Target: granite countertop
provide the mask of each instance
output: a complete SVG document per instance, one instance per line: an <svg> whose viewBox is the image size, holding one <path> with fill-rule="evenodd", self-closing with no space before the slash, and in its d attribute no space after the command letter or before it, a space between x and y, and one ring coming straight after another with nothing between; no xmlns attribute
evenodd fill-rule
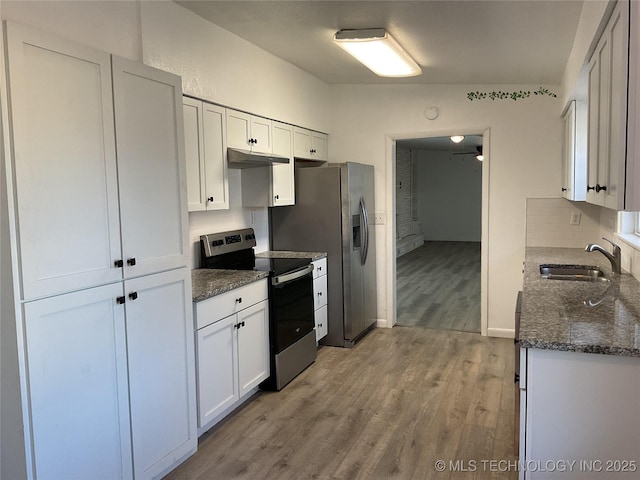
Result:
<svg viewBox="0 0 640 480"><path fill-rule="evenodd" d="M581 249L528 247L526 250L520 331L520 347L640 357L640 283L632 276L624 271L622 275L612 276L610 262L599 252L588 253ZM544 279L540 276L539 265L544 263L590 265L598 266L608 278L612 278L611 282L594 282Z"/></svg>
<svg viewBox="0 0 640 480"><path fill-rule="evenodd" d="M192 271L192 300L197 303L230 290L234 289L267 277L269 273L264 271L244 270L204 269L196 269Z"/></svg>
<svg viewBox="0 0 640 480"><path fill-rule="evenodd" d="M308 252L286 251L264 251L266 252L257 253L255 257L268 258L311 258L312 261L318 260L327 256L327 252Z"/></svg>

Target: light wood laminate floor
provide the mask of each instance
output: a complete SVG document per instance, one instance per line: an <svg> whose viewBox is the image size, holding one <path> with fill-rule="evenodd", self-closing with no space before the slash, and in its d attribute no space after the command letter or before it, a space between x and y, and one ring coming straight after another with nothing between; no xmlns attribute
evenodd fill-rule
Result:
<svg viewBox="0 0 640 480"><path fill-rule="evenodd" d="M280 392L260 392L251 402L201 437L198 452L167 477L171 480L274 479L388 480L517 479L517 471L490 467L489 460L515 461L513 450L514 426L513 341L469 333L407 327L375 329L352 349L322 347L314 364ZM476 462L475 472L451 472L451 461L468 468L472 460ZM445 461L445 472L435 471L436 460Z"/></svg>
<svg viewBox="0 0 640 480"><path fill-rule="evenodd" d="M401 325L476 332L480 332L480 242L457 242L441 241L439 242L427 242L422 246L402 256L397 259L397 322Z"/></svg>

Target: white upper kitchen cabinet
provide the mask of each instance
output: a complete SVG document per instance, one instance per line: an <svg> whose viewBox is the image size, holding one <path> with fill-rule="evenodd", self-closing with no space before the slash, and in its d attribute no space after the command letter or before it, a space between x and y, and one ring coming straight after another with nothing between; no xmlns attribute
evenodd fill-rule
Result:
<svg viewBox="0 0 640 480"><path fill-rule="evenodd" d="M637 137L631 129L627 134L627 120L634 116L634 106L628 102L636 101L632 94L628 95L628 86L632 92L637 86L637 45L629 40L630 31L633 38L637 39L640 26L637 13L638 3L621 0L617 4L588 65L589 81L589 104L587 201L605 207L618 210L640 210L639 186L633 183L640 161L640 156L637 152ZM630 52L636 52L634 57ZM629 19L633 20L630 26Z"/></svg>
<svg viewBox="0 0 640 480"><path fill-rule="evenodd" d="M14 155L12 161L17 215L22 287L21 298L34 298L120 280L123 271L113 263L121 259L120 234L110 58L108 54L28 28L7 23L7 53L10 115Z"/></svg>
<svg viewBox="0 0 640 480"><path fill-rule="evenodd" d="M586 105L582 102L574 100L567 105L562 116L563 128L562 185L562 194L564 198L574 201L584 201L586 198L586 140L587 136L585 119L586 115Z"/></svg>
<svg viewBox="0 0 640 480"><path fill-rule="evenodd" d="M276 206L293 205L295 202L295 176L294 178L295 167L293 155L293 127L290 125L273 121L273 153L283 157L289 158L289 163L283 164L274 164L271 169L272 173L271 190L272 203L268 206Z"/></svg>
<svg viewBox="0 0 640 480"><path fill-rule="evenodd" d="M187 177L188 211L218 210L229 208L228 177L226 160L226 129L225 108L188 97L183 97L183 109L185 136L185 149Z"/></svg>
<svg viewBox="0 0 640 480"><path fill-rule="evenodd" d="M186 202L186 177L184 165L184 134L182 108L182 89L180 77L160 70L113 56L113 83L115 110L116 141L122 237L122 250L125 278L153 273L180 267L187 264L187 247L184 234L188 229Z"/></svg>
<svg viewBox="0 0 640 480"><path fill-rule="evenodd" d="M328 161L328 138L326 134L305 129L298 127L294 127L294 156L297 158L308 159L322 161Z"/></svg>
<svg viewBox="0 0 640 480"><path fill-rule="evenodd" d="M195 361L191 295L190 290L190 271L186 268L179 269L125 281L127 344L127 354L129 373L131 428L135 479L156 478L165 473L180 459L196 450L197 428L195 387Z"/></svg>
<svg viewBox="0 0 640 480"><path fill-rule="evenodd" d="M284 123L272 121L273 141L273 155L290 159L288 163L275 163L269 166L253 168L245 168L242 172L242 206L247 207L271 207L291 205L295 204L295 167L293 155L293 126Z"/></svg>
<svg viewBox="0 0 640 480"><path fill-rule="evenodd" d="M181 109L181 82L179 77L25 27L7 24L7 48L13 151L12 163L16 204L16 233L21 269L22 299L32 299L98 285L130 277L176 268L186 264L187 250L184 233L187 226L182 115L176 115Z"/></svg>
<svg viewBox="0 0 640 480"><path fill-rule="evenodd" d="M227 147L260 153L272 153L272 123L270 119L265 118L230 109L226 109L227 137Z"/></svg>
<svg viewBox="0 0 640 480"><path fill-rule="evenodd" d="M24 353L29 365L28 388L28 407L31 417L31 429L25 429L27 456L33 458L32 462L27 461L30 478L57 479L69 478L114 479L132 479L132 467L124 305L116 303L122 295L122 282L25 303L24 308Z"/></svg>

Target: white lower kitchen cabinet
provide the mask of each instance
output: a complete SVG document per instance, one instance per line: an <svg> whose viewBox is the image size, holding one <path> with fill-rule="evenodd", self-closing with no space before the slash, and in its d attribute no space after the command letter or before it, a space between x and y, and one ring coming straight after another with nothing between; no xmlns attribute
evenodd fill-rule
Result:
<svg viewBox="0 0 640 480"><path fill-rule="evenodd" d="M24 362L29 364L28 388L23 390L23 396L28 390L28 401L23 403L31 412L30 429L25 429L27 456L33 459L26 464L31 478L65 479L69 478L114 479L132 479L132 464L126 348L125 314L123 305L118 305L115 299L123 295L122 282L54 297L24 304Z"/></svg>
<svg viewBox="0 0 640 480"><path fill-rule="evenodd" d="M25 405L31 413L31 430L25 430L27 449L32 448L31 478L82 478L101 479L154 478L166 473L195 451L197 446L194 355L190 306L190 272L184 268L159 274L24 303L24 330L25 344L23 365L28 365L28 388Z"/></svg>
<svg viewBox="0 0 640 480"><path fill-rule="evenodd" d="M269 313L267 279L263 279L253 283L197 303L195 307L196 323L199 328L196 333L197 355L198 426L200 435L205 432L243 402L249 398L259 384L270 375L269 339Z"/></svg>
<svg viewBox="0 0 640 480"><path fill-rule="evenodd" d="M136 479L155 478L167 472L184 458L196 450L197 442L196 398L193 329L191 309L190 271L185 268L143 277L125 282L127 339L127 350L134 473Z"/></svg>
<svg viewBox="0 0 640 480"><path fill-rule="evenodd" d="M640 474L640 389L640 358L620 356L535 349L523 349L520 380L521 388L520 479L530 480L541 479L637 479ZM551 469L562 465L572 466L563 471Z"/></svg>
<svg viewBox="0 0 640 480"><path fill-rule="evenodd" d="M313 262L314 269L313 272L314 309L316 336L316 341L318 341L327 335L328 331L328 310L327 303L328 299L327 282L327 264L326 257Z"/></svg>

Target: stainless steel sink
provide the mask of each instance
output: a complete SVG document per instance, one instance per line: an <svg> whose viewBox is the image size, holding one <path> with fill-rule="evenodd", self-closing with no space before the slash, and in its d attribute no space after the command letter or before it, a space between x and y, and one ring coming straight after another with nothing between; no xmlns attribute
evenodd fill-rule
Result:
<svg viewBox="0 0 640 480"><path fill-rule="evenodd" d="M540 267L540 273L542 277L546 279L557 280L583 281L598 282L609 282L610 280L605 276L604 272L595 266L581 265L547 264L542 264Z"/></svg>

